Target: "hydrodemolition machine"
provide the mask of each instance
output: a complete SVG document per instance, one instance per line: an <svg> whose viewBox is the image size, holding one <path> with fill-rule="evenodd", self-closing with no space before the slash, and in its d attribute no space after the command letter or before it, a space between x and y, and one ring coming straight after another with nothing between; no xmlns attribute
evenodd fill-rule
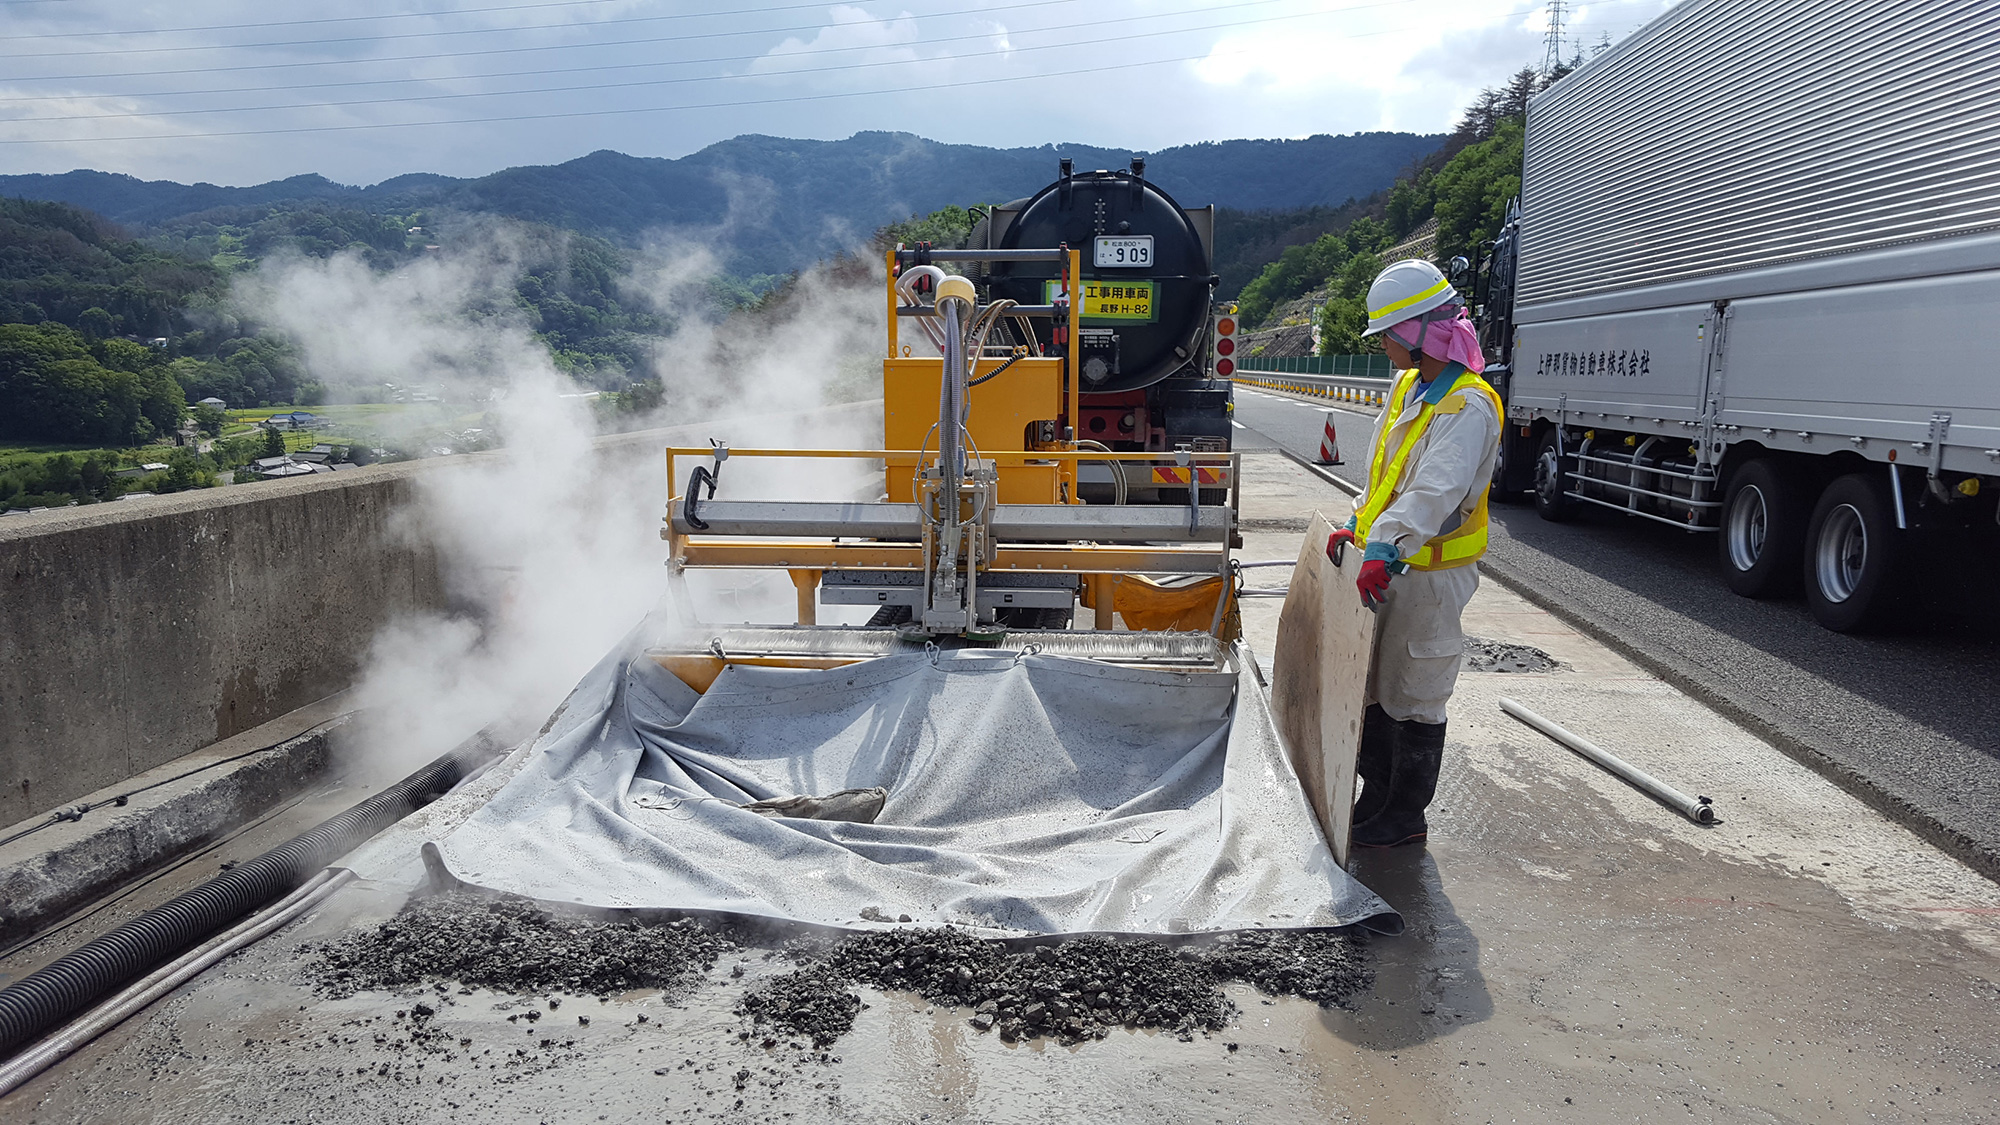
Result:
<svg viewBox="0 0 2000 1125"><path fill-rule="evenodd" d="M1227 392L1208 387L1202 342L1213 283L1206 246L1189 214L1144 180L1138 161L1129 173L1070 173L1026 203L996 209L973 249L896 248L886 258L883 449L668 448L670 603L588 673L532 741L508 753L479 739L308 832L0 989L0 1056L83 1017L0 1069L4 1092L223 957L339 891L356 872L326 865L449 789L461 807L403 838L429 892L478 887L563 906L849 930L919 923L1012 940L1080 933L1175 937L1269 928L1401 930L1397 912L1344 870L1372 619L1353 590L1358 552L1336 565L1320 549L1332 527L1323 515L1308 527L1283 607L1269 676L1239 637L1241 455L1227 449ZM878 463L884 473L875 500L732 499L732 460ZM708 569L786 572L798 590L795 623L703 624L687 572ZM867 625L818 624L820 605L875 607ZM1087 464L1109 469L1097 490L1081 474ZM236 921L290 892L257 920Z"/></svg>
<svg viewBox="0 0 2000 1125"><path fill-rule="evenodd" d="M993 209L965 249L900 246L886 255L883 449L668 448L670 577L688 606L687 572L708 569L785 571L798 590L795 625L686 625L644 655L697 692L710 693L735 670L840 669L899 655L977 652L1153 671L1235 676L1232 692L1254 685L1260 705L1237 708L1233 720L1268 735L1315 847L1344 865L1371 617L1318 548L1330 527L1309 532L1284 607L1275 674L1267 676L1239 640L1241 454L1227 449L1229 393L1206 369L1213 277L1198 217L1144 180L1142 161L1127 172L1074 173L1064 160L1061 178L1030 199ZM882 465L881 492L871 501L731 499L729 464L744 459L861 460ZM819 625L820 606L875 606L867 625ZM1105 467L1113 489L1089 488L1088 466ZM1123 445L1079 436L1094 421ZM1295 839L1291 863L1319 865Z"/></svg>

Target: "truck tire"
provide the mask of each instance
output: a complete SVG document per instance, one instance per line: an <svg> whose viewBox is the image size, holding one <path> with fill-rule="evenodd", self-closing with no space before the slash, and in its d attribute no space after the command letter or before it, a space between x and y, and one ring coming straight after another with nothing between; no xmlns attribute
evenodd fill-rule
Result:
<svg viewBox="0 0 2000 1125"><path fill-rule="evenodd" d="M1736 594L1753 598L1770 598L1789 594L1798 587L1810 508L1805 490L1780 461L1761 457L1745 464L1733 472L1726 492L1718 537L1718 555L1727 583Z"/></svg>
<svg viewBox="0 0 2000 1125"><path fill-rule="evenodd" d="M1559 457L1556 430L1550 429L1543 433L1537 451L1534 472L1534 501L1537 512L1544 520L1552 522L1567 522L1576 516L1579 504L1565 493L1570 482L1566 474L1575 470L1575 461L1568 457Z"/></svg>
<svg viewBox="0 0 2000 1125"><path fill-rule="evenodd" d="M1489 498L1496 502L1513 503L1522 501L1533 490L1535 453L1527 441L1518 435L1514 427L1504 426L1496 457Z"/></svg>
<svg viewBox="0 0 2000 1125"><path fill-rule="evenodd" d="M1883 627L1899 607L1897 579L1906 545L1906 534L1896 529L1886 485L1873 474L1856 474L1836 478L1825 490L1814 507L1805 542L1803 573L1806 597L1811 613L1822 626L1837 632L1863 632Z"/></svg>

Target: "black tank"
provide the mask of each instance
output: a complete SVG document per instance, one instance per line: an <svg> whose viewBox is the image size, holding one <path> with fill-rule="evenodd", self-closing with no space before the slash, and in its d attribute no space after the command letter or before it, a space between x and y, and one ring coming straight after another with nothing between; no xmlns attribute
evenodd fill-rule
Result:
<svg viewBox="0 0 2000 1125"><path fill-rule="evenodd" d="M1189 213L1163 191L1143 179L1143 162L1134 160L1134 171L1099 171L1071 174L1065 160L1063 177L1029 198L1001 206L972 233L971 245L1008 249L1042 249L1066 245L1082 255L1080 340L1083 391L1091 394L1142 389L1182 371L1199 374L1202 358L1200 346L1216 281L1205 242ZM1052 263L993 263L985 273L991 297L1045 305L1059 269ZM1106 264L1098 265L1098 239L1105 239ZM1049 341L1048 320L1037 321L1045 346Z"/></svg>

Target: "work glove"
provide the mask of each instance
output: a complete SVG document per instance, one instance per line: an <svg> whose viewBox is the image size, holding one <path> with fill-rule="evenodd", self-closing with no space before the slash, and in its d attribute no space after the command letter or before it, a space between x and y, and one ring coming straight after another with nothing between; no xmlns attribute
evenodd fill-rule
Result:
<svg viewBox="0 0 2000 1125"><path fill-rule="evenodd" d="M1387 563L1380 559L1368 559L1363 564L1356 581L1356 587L1365 606L1371 607L1386 602L1386 593L1392 577Z"/></svg>
<svg viewBox="0 0 2000 1125"><path fill-rule="evenodd" d="M1346 545L1356 543L1356 535L1352 528L1343 528L1333 532L1330 536L1326 546L1326 553L1331 562L1336 566L1341 565L1343 551Z"/></svg>

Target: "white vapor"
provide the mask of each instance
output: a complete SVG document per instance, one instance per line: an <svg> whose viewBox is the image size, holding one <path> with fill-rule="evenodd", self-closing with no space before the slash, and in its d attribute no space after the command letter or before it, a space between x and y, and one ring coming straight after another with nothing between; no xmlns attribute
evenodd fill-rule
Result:
<svg viewBox="0 0 2000 1125"><path fill-rule="evenodd" d="M665 547L658 535L666 492L660 447L714 437L739 446L876 446L880 444L879 411L836 410L834 428L798 416L829 403L879 395L880 281L815 272L751 328L741 316L715 324L690 311L703 299L713 266L700 250L653 248L626 281L627 291L679 316L681 330L657 344L665 405L646 423L675 429L597 438L593 416L536 338L513 301L513 285L536 254L502 225L460 249L380 272L351 255L266 263L235 295L246 314L294 338L312 376L328 383L443 385L448 399L484 396L486 417L506 443L499 451L437 459L413 475L413 498L394 526L413 548L434 551L448 609L389 622L374 639L355 697L364 711L355 766L399 774L495 722L515 733L535 730L579 679L657 605L666 593ZM879 468L868 462L764 464L745 458L727 463L723 495L854 496L880 487ZM760 576L698 576L692 610L706 620L791 620L793 589L783 573Z"/></svg>

